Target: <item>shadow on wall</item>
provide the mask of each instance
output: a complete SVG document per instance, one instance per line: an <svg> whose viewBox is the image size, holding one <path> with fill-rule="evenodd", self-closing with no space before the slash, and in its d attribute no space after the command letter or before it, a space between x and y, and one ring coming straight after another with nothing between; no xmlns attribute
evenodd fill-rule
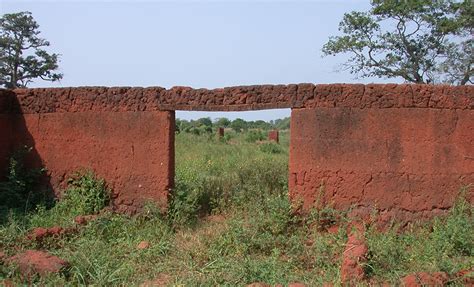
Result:
<svg viewBox="0 0 474 287"><path fill-rule="evenodd" d="M45 170L34 185L27 184L30 178L27 174L33 174L30 171L43 169L44 165L38 152L35 147L35 141L28 129L17 98L14 92L9 90L0 90L0 182L4 182L4 187L0 189L0 197L6 196L10 198L11 202L5 200L0 204L7 208L19 207L22 198L29 202L34 194L33 198L39 198L51 200L54 196L49 174ZM25 188L20 188L16 189L8 185L8 177L10 169L10 160L14 154L26 149L29 150L23 157L18 157L24 165L23 172L17 176L21 181L21 177L26 176L25 180L27 183ZM6 194L13 191L20 194L8 194ZM23 210L26 207L22 206Z"/></svg>

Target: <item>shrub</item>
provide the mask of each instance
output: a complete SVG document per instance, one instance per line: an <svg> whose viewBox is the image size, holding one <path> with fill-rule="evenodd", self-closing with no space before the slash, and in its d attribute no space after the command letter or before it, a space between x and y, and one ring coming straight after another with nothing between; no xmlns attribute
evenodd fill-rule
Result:
<svg viewBox="0 0 474 287"><path fill-rule="evenodd" d="M247 132L245 139L248 142L255 143L253 142L265 140L265 134L260 130L251 130Z"/></svg>
<svg viewBox="0 0 474 287"><path fill-rule="evenodd" d="M181 181L177 180L175 188L170 200L168 211L168 218L170 225L174 226L187 225L194 222L198 217L198 212L200 208L199 202L203 200L200 199L201 195L199 190Z"/></svg>
<svg viewBox="0 0 474 287"><path fill-rule="evenodd" d="M277 144L272 142L267 142L269 143L263 143L259 148L261 152L272 154L279 154L284 152L284 150L281 146Z"/></svg>
<svg viewBox="0 0 474 287"><path fill-rule="evenodd" d="M401 275L416 272L426 271L427 272L442 271L452 274L463 269L467 269L472 261L474 246L472 239L474 235L474 206L467 201L461 193L455 204L450 210L448 215L436 218L430 223L426 223L421 226L401 229L397 225L382 234L372 227L367 234L367 239L369 250L367 269L369 275L384 278L396 282Z"/></svg>
<svg viewBox="0 0 474 287"><path fill-rule="evenodd" d="M37 186L40 176L44 173L45 169L41 168L34 168L30 169L24 166L24 160L26 155L31 152L32 148L24 146L13 154L10 159L6 181L0 183L0 223L9 209L12 210L22 209L22 211L28 211L35 207L37 204L45 199L45 193L38 190Z"/></svg>
<svg viewBox="0 0 474 287"><path fill-rule="evenodd" d="M83 173L77 171L68 181L68 188L65 193L63 201L71 204L72 210L79 215L84 214L95 214L109 204L110 196L110 192L107 188L104 180L96 177L92 171L87 171Z"/></svg>
<svg viewBox="0 0 474 287"><path fill-rule="evenodd" d="M110 190L107 188L104 180L96 177L92 171L76 172L68 181L68 187L64 193L63 197L49 210L44 206L39 206L36 213L32 215L31 220L33 226L49 226L57 224L64 225L70 224L75 216L94 214L98 212L109 204L110 196Z"/></svg>

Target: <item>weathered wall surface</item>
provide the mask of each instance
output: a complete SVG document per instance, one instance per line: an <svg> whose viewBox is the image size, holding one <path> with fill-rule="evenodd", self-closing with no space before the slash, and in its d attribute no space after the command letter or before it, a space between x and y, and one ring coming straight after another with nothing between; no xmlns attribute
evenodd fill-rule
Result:
<svg viewBox="0 0 474 287"><path fill-rule="evenodd" d="M158 202L162 207L166 206L169 189L173 186L174 165L172 160L174 156L174 112L157 111L155 112L123 112L119 113L105 112L95 112L36 114L16 115L13 123L15 144L27 144L34 147L34 151L42 161L43 166L47 168L51 186L58 191L64 189L68 177L74 172L84 168L92 169L100 177L104 178L114 192L115 204L123 209L140 206L147 200Z"/></svg>
<svg viewBox="0 0 474 287"><path fill-rule="evenodd" d="M0 122L8 125L12 131L9 143L10 152L25 144L34 148L28 160L30 165L47 167L48 185L58 194L66 187L68 177L80 169L92 169L100 177L104 178L113 191L114 203L122 211L132 211L148 200L156 202L162 207L166 207L169 191L173 187L174 173L174 111L129 111L113 112L103 107L103 111L88 111L84 109L72 112L45 112L4 115L5 120ZM2 157L7 158L7 146L2 144ZM19 106L24 109L32 106L23 104ZM2 132L6 129L1 125ZM0 144L5 141L3 136Z"/></svg>
<svg viewBox="0 0 474 287"><path fill-rule="evenodd" d="M373 84L368 85L354 84L291 84L289 85L267 85L231 87L210 90L206 89L194 89L186 87L175 87L168 90L158 87L141 88L133 87L117 87L111 88L97 87L19 89L15 91L19 102L11 108L22 113L42 113L65 112L94 111L111 111L115 112L130 111L183 110L218 111L237 111L282 108L344 107L353 108L413 108L460 109L474 109L474 86L455 87L451 86L417 85Z"/></svg>
<svg viewBox="0 0 474 287"><path fill-rule="evenodd" d="M211 90L176 87L168 90L160 87L141 88L119 87L115 88L95 87L0 90L0 167L5 167L7 155L20 144L28 144L34 147L32 161L46 166L49 171L51 187L59 191L69 173L83 167L92 168L114 188L117 204L126 210L139 205L150 198L165 206L169 188L173 187L174 165L174 110L233 111L279 108L292 108L290 163L290 196L296 201L301 200L305 209L318 204L331 204L339 209L355 205L361 209L375 207L386 212L402 214L431 214L449 207L460 187L465 184L474 183L474 86L459 87L426 85L291 84L231 87Z"/></svg>
<svg viewBox="0 0 474 287"><path fill-rule="evenodd" d="M340 208L356 207L368 210L373 208L401 216L414 213L430 215L450 207L462 186L474 183L474 110L415 108L363 109L341 108L309 108L292 110L291 122L290 176L289 181L291 197L302 202L304 209L317 205L328 205Z"/></svg>

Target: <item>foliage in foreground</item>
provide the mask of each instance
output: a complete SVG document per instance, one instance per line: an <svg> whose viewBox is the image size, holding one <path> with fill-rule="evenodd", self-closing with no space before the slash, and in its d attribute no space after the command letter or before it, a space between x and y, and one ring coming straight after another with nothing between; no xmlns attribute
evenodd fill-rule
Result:
<svg viewBox="0 0 474 287"><path fill-rule="evenodd" d="M281 153L266 153L261 151L257 144L246 142L244 136L226 142L185 134L177 136L177 188L168 214L161 214L151 203L141 213L131 217L102 211L97 219L80 228L78 233L58 238L39 246L23 238L32 227L56 224L71 224L70 218L79 213L88 212L102 205L103 201L89 200L106 193L100 180L86 175L79 185L81 191L73 197L66 197L52 208L20 218L14 217L0 227L0 249L11 255L28 248L43 248L54 254L71 262L72 267L67 274L34 279L33 283L51 285L136 285L154 278L165 278L170 286L239 286L258 281L270 284L285 284L296 281L303 282L310 286L320 286L325 282L339 283L339 267L347 236L345 215L331 210L315 211L305 219L293 214L286 194L287 162L287 137L282 137ZM429 222L401 228L395 225L384 233L370 227L366 233L370 257L366 267L371 279L396 284L401 276L417 271L445 271L451 274L473 265L474 208L461 197L448 216ZM320 219L329 217L339 218L339 231L335 233L321 232ZM9 278L17 284L23 281L9 266L0 265L0 279ZM69 199L88 208L73 209L56 207L61 205L70 206ZM135 247L143 239L151 243L148 249L140 250ZM79 188L75 183L71 190Z"/></svg>
<svg viewBox="0 0 474 287"><path fill-rule="evenodd" d="M31 151L31 148L25 146L17 150L11 157L9 163L6 180L0 182L0 224L4 222L9 213L24 213L29 211L34 208L40 202L46 203L46 191L38 190L37 186L41 175L46 171L41 168L26 168L24 163L27 156Z"/></svg>
<svg viewBox="0 0 474 287"><path fill-rule="evenodd" d="M35 213L30 215L30 225L37 227L50 227L56 225L68 226L72 224L75 217L81 215L86 215L95 214L102 210L109 204L110 192L107 188L103 179L97 178L92 171L87 170L75 174L69 179L67 188L59 201L50 209L44 205L38 205Z"/></svg>

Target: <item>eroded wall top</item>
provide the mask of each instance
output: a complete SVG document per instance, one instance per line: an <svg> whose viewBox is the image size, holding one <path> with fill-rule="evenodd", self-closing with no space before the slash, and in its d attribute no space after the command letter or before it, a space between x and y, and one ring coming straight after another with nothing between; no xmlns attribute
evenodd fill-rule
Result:
<svg viewBox="0 0 474 287"><path fill-rule="evenodd" d="M218 89L194 89L187 87L175 87L168 89L157 87L142 88L138 87L93 87L16 89L12 91L0 90L0 113L44 113L67 112L102 111L141 111L174 110L227 111L237 111L282 108L346 107L357 108L424 108L447 109L474 109L474 86L421 85L411 84L371 84L367 85L357 84L291 84L287 85L262 85L229 87Z"/></svg>

